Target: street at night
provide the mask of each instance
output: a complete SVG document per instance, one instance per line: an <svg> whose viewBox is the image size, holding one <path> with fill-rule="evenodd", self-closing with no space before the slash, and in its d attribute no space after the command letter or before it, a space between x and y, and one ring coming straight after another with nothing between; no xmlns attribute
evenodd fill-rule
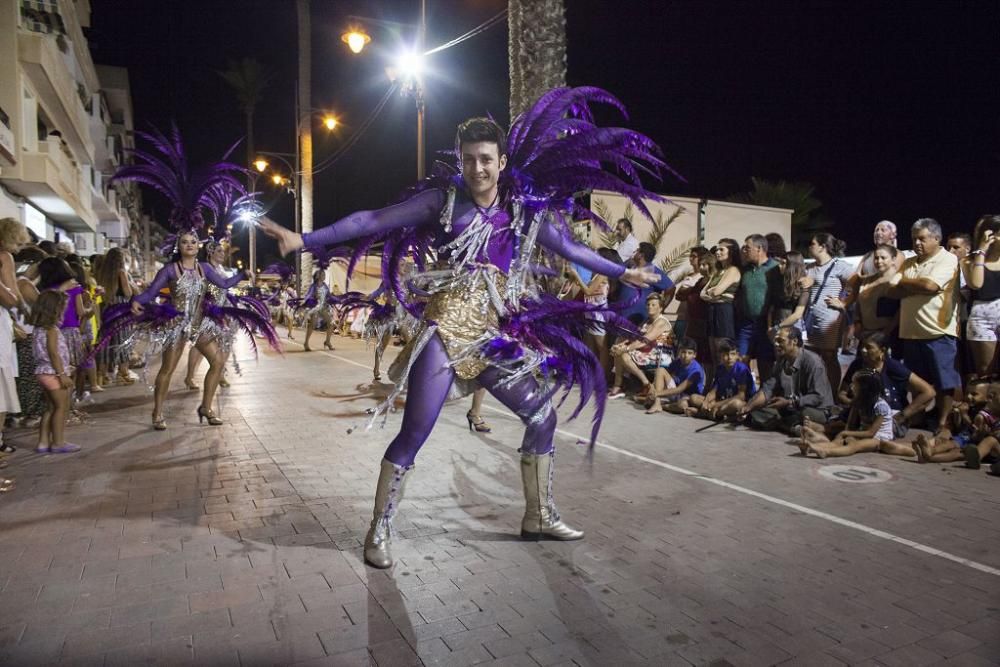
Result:
<svg viewBox="0 0 1000 667"><path fill-rule="evenodd" d="M0 666L94 665L607 667L612 666L1000 666L1000 114L1000 4L992 0L929 3L859 0L0 0Z"/></svg>

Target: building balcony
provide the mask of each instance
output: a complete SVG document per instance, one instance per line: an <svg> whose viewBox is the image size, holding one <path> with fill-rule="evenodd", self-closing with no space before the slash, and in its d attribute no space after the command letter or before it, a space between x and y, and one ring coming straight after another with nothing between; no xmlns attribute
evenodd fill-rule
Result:
<svg viewBox="0 0 1000 667"><path fill-rule="evenodd" d="M21 150L19 165L19 178L3 178L4 185L12 191L26 198L37 208L69 231L76 232L92 232L97 230L98 220L92 207L91 185L84 179L81 171L67 154L57 137L39 143L39 152Z"/></svg>
<svg viewBox="0 0 1000 667"><path fill-rule="evenodd" d="M53 36L20 29L17 34L19 59L24 72L38 93L40 102L74 151L89 162L94 160L95 149L91 135L89 116L80 99L75 80L68 70L65 59Z"/></svg>

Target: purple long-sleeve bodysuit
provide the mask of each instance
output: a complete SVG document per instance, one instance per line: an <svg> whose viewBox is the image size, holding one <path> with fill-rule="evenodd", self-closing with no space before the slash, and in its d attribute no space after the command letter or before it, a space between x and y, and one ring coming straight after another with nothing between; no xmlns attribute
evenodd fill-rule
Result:
<svg viewBox="0 0 1000 667"><path fill-rule="evenodd" d="M442 247L457 238L473 221L478 209L461 189L456 198L450 231L440 221L447 194L439 189L429 189L399 204L378 210L357 212L323 229L302 236L305 247L330 246L355 238L407 227L437 226L436 247ZM396 465L409 466L428 437L447 398L455 376L443 343L438 336L433 336L410 369L408 396L401 429L386 451L385 458ZM552 451L556 417L535 379L529 375L512 384L501 382L505 376L497 368L487 367L475 380L522 419L526 427L521 449L525 454L544 454ZM625 271L624 267L603 258L591 249L574 242L548 223L544 223L539 230L538 241L547 249L594 272L617 278ZM488 215L495 231L477 261L494 265L504 272L509 270L514 253L515 241L508 212L498 211Z"/></svg>
<svg viewBox="0 0 1000 667"><path fill-rule="evenodd" d="M178 266L176 262L171 262L160 269L148 287L141 294L134 296L133 300L143 305L150 303L162 290L178 278ZM207 262L199 262L202 271L206 280L223 289L230 289L239 283L244 277L242 272L238 272L232 276L227 278L221 275Z"/></svg>

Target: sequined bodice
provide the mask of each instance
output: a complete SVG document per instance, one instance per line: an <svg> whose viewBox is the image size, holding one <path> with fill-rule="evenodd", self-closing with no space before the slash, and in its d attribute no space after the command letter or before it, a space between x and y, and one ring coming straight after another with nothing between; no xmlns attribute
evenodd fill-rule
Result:
<svg viewBox="0 0 1000 667"><path fill-rule="evenodd" d="M206 293L211 296L212 300L217 304L224 304L226 297L227 289L215 285L209 281L205 281L205 285ZM221 275L229 278L232 274L223 267L212 267Z"/></svg>
<svg viewBox="0 0 1000 667"><path fill-rule="evenodd" d="M205 290L205 281L197 269L189 270L182 269L181 276L175 281L172 291L173 305L189 319L197 319L200 315L200 303Z"/></svg>

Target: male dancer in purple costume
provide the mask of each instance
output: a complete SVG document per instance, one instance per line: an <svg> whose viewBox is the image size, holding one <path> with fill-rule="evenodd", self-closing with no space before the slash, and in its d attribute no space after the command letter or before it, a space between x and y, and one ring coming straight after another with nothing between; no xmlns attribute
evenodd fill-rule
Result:
<svg viewBox="0 0 1000 667"><path fill-rule="evenodd" d="M435 187L424 191L399 204L378 210L358 212L313 233L299 235L266 220L261 223L265 233L278 240L282 255L304 247L331 246L351 239L402 227L437 226L436 247L446 246L475 221L477 212L493 226L493 234L477 260L506 275L514 253L514 237L509 206L505 204L499 183L500 175L507 163L505 133L493 120L475 117L459 125L457 137L464 185L456 194L451 225L441 225L441 215L448 193ZM408 395L401 429L384 454L376 491L373 519L365 541L364 558L373 567L388 568L393 562L389 548L391 521L403 496L403 485L417 453L428 437L447 398L455 377L444 342L436 334L421 351L410 369L409 383L420 389ZM526 505L521 534L524 539L579 540L584 534L560 520L551 496L551 477L556 414L535 379L529 374L513 384L502 383L504 373L489 365L476 376L476 382L521 418L526 427L521 449L521 469ZM544 248L588 269L642 288L658 279L654 273L636 269L627 269L572 241L547 222L540 229L538 241Z"/></svg>

